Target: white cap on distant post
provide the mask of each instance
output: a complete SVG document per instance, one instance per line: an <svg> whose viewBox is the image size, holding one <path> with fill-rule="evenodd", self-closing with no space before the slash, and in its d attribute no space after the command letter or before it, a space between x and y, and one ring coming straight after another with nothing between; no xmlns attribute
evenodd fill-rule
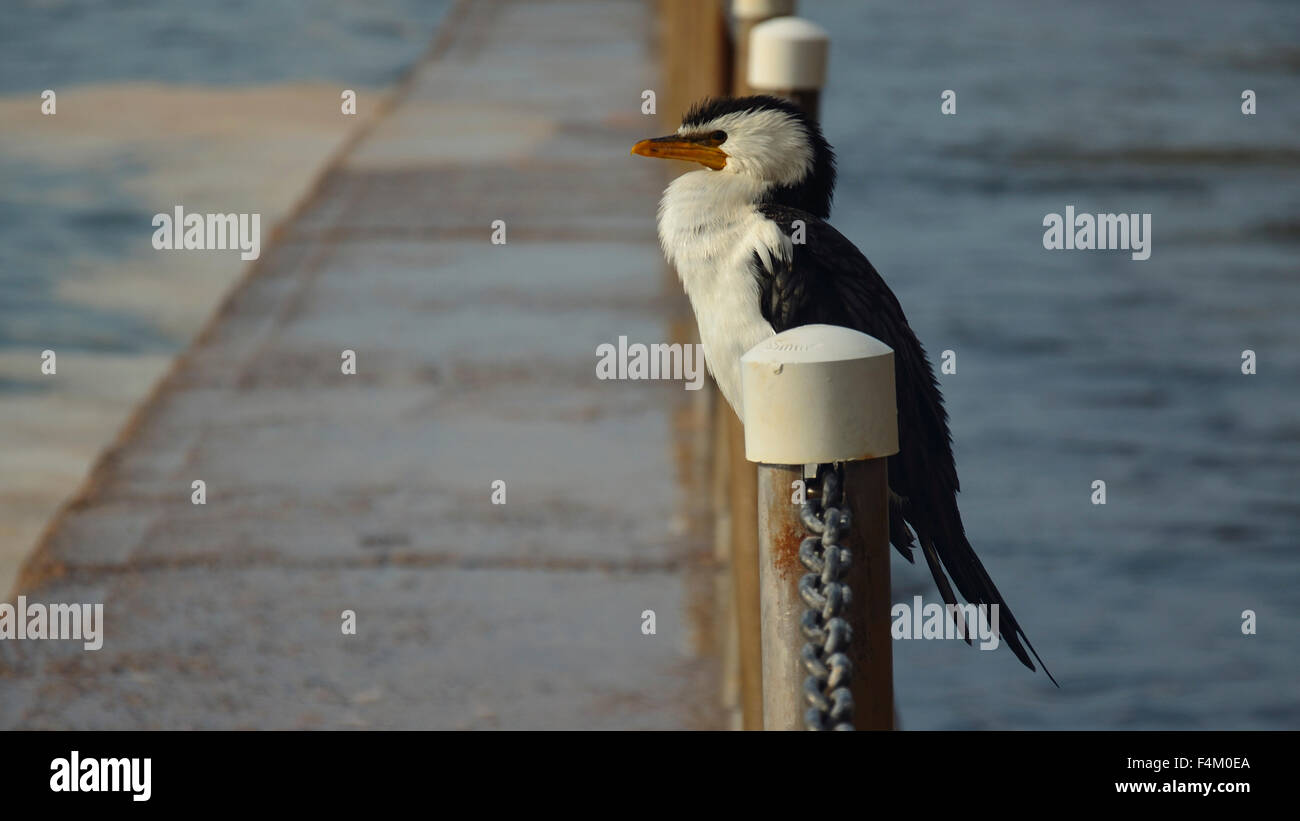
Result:
<svg viewBox="0 0 1300 821"><path fill-rule="evenodd" d="M825 29L807 20L789 16L775 18L756 25L750 33L747 83L755 89L790 90L814 90L823 88L826 80L830 38Z"/></svg>
<svg viewBox="0 0 1300 821"><path fill-rule="evenodd" d="M742 357L742 393L746 459L766 464L808 464L881 458L898 452L897 415L893 350L878 339L847 328L825 324L796 327L757 344Z"/></svg>
<svg viewBox="0 0 1300 821"><path fill-rule="evenodd" d="M792 15L795 10L795 0L733 0L732 7L732 13L735 18L744 20L755 19L768 19L774 17Z"/></svg>

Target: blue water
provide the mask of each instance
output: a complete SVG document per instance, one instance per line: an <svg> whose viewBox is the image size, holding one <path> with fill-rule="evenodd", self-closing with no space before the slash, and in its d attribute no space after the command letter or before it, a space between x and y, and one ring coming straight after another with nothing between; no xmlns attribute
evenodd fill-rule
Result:
<svg viewBox="0 0 1300 821"><path fill-rule="evenodd" d="M387 88L426 50L438 21L449 5L447 0L299 0L207 2L192 0L11 0L0 4L0 95L30 95L34 107L43 88L62 90L82 84L147 83L202 86L260 86L293 82L334 83L353 88ZM60 350L90 350L113 353L155 353L175 350L189 338L164 333L150 317L65 302L55 295L60 278L88 275L106 263L128 258L130 241L138 244L140 226L148 226L157 204L141 202L129 192L128 183L146 168L149 158L120 153L113 165L89 168L40 164L5 156L5 134L0 123L0 348L42 348L56 339ZM40 377L0 382L0 391L40 388Z"/></svg>
<svg viewBox="0 0 1300 821"><path fill-rule="evenodd" d="M957 353L957 374L942 376L963 490L960 500L971 541L1063 689L1021 668L1009 651L981 652L946 641L896 641L897 702L907 728L1227 729L1300 728L1300 299L1300 5L1290 2L1045 4L1015 0L902 4L829 1L801 3L802 13L833 31L830 81L823 98L823 123L840 157L841 180L832 222L863 249L893 287L933 360L946 348ZM1153 253L1141 263L1120 252L1044 251L1042 219L1072 204L1078 211L1152 213ZM897 596L939 601L927 571L894 562ZM940 93L957 91L957 115L940 114ZM1240 112L1242 89L1258 93L1258 114ZM1239 370L1244 348L1259 356L1256 376ZM1257 613L1258 635L1242 635L1242 610ZM1107 504L1093 506L1091 484L1107 482Z"/></svg>
<svg viewBox="0 0 1300 821"><path fill-rule="evenodd" d="M128 81L148 81L175 84L263 85L297 80L346 82L349 86L382 87L390 85L427 46L434 28L449 0L233 0L217 3L183 0L9 0L0 6L0 93L26 92L59 86Z"/></svg>

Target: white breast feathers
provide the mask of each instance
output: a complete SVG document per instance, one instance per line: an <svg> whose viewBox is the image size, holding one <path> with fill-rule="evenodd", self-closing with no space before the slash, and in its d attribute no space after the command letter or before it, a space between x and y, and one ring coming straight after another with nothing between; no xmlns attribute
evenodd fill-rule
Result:
<svg viewBox="0 0 1300 821"><path fill-rule="evenodd" d="M760 311L759 282L752 268L756 256L769 270L774 258L792 259L792 244L779 227L756 210L762 188L739 176L705 170L686 174L671 182L662 199L659 211L659 237L668 261L675 266L696 317L708 367L733 410L741 417L740 357L754 345L775 333Z"/></svg>

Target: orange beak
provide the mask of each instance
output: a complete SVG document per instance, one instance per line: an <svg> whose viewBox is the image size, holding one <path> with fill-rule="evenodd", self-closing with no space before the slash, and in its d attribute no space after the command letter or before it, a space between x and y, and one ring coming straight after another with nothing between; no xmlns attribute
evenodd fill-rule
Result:
<svg viewBox="0 0 1300 821"><path fill-rule="evenodd" d="M666 159L675 159L698 163L713 170L719 170L725 167L728 155L716 146L721 144L709 138L689 138L678 135L670 135L641 141L632 146L631 154Z"/></svg>

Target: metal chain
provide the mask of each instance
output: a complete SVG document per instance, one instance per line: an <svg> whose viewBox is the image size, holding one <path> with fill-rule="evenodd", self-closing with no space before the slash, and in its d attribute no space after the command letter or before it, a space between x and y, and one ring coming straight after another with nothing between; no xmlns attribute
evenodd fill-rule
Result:
<svg viewBox="0 0 1300 821"><path fill-rule="evenodd" d="M850 513L843 505L843 466L818 465L815 493L809 492L801 509L801 520L810 535L801 542L799 556L809 573L800 578L799 592L807 607L801 619L801 629L806 641L802 649L802 662L807 672L802 691L809 705L805 713L805 727L809 730L853 730L852 663L847 653L850 646L851 627L843 616L852 602L847 577L852 555L842 544L850 525Z"/></svg>

